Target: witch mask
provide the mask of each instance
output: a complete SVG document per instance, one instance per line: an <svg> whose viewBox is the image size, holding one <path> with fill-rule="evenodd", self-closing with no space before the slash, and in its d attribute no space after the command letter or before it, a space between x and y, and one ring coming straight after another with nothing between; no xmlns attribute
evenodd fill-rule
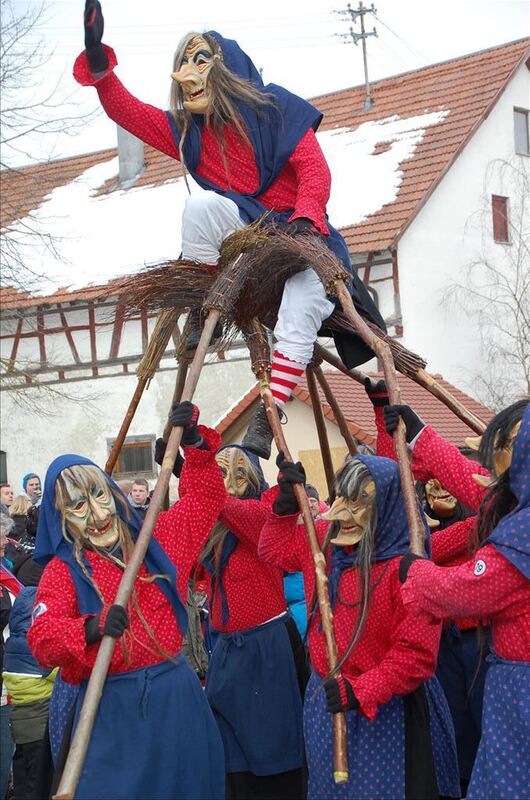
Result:
<svg viewBox="0 0 530 800"><path fill-rule="evenodd" d="M101 471L95 467L84 465L76 465L62 471L57 481L57 507L61 513L64 523L64 529L68 537L75 541L90 545L95 548L110 548L118 541L119 535L118 518L115 499L110 486Z"/></svg>
<svg viewBox="0 0 530 800"><path fill-rule="evenodd" d="M178 82L182 88L184 109L192 113L204 115L210 113L212 109L212 99L208 84L208 75L216 59L221 57L219 53L214 53L210 45L203 36L195 35L190 40L185 48L184 53L176 70L171 75L172 79Z"/></svg>
<svg viewBox="0 0 530 800"><path fill-rule="evenodd" d="M455 511L457 500L450 493L446 491L437 479L430 479L425 485L425 494L428 505L437 516L442 519L450 517Z"/></svg>
<svg viewBox="0 0 530 800"><path fill-rule="evenodd" d="M338 534L330 540L333 545L349 546L358 544L366 533L368 529L374 513L376 497L376 490L374 481L368 478L362 481L360 486L356 487L351 497L338 495L329 511L321 515L321 519L332 522L338 522L340 526Z"/></svg>
<svg viewBox="0 0 530 800"><path fill-rule="evenodd" d="M251 492L255 495L259 488L259 479L248 458L241 449L233 447L229 447L220 451L216 456L216 460L222 473L227 493L232 496L240 498L245 497Z"/></svg>
<svg viewBox="0 0 530 800"><path fill-rule="evenodd" d="M478 474L473 475L473 478L477 484L485 488L490 488L494 481L494 479L499 477L510 467L512 459L514 442L521 427L521 421L518 421L511 429L504 442L502 447L499 443L499 434L497 433L494 440L492 458L492 466L493 478ZM465 444L471 449L478 453L480 448L482 437L470 437L465 440Z"/></svg>

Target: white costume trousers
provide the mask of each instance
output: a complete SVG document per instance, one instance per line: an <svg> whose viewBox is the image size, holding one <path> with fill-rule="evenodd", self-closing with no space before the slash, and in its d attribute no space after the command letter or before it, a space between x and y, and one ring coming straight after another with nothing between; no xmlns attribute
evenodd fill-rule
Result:
<svg viewBox="0 0 530 800"><path fill-rule="evenodd" d="M327 297L323 286L313 269L309 268L288 279L285 284L274 334L276 339L276 350L289 359L306 365L312 357L314 343L323 321L329 317L334 310L334 306ZM187 198L182 219L182 257L207 264L216 264L219 259L220 248L224 239L245 224L240 218L237 205L231 200L212 191L208 191Z"/></svg>

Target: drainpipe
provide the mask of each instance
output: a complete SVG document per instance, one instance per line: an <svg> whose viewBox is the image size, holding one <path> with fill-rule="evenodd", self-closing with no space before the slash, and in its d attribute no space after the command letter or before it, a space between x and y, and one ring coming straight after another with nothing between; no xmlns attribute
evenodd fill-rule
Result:
<svg viewBox="0 0 530 800"><path fill-rule="evenodd" d="M135 136L119 126L117 126L117 139L119 166L119 184L122 189L130 188L135 182L145 168L144 153L144 145L142 141Z"/></svg>

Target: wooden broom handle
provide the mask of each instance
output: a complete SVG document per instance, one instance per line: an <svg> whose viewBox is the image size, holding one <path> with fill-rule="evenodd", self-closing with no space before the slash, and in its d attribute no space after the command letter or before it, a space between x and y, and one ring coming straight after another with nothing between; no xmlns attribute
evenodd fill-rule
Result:
<svg viewBox="0 0 530 800"><path fill-rule="evenodd" d="M304 487L300 484L293 484L294 493L298 503L306 531L314 563L317 594L330 672L334 669L338 661L338 655L333 626L333 614L329 597L325 557L320 547ZM333 714L334 762L334 781L339 784L347 782L349 776L347 756L347 740L346 719L344 713ZM276 405L269 387L262 384L266 382L262 379L261 395L276 445L279 451L283 451L286 458L292 460L284 437Z"/></svg>

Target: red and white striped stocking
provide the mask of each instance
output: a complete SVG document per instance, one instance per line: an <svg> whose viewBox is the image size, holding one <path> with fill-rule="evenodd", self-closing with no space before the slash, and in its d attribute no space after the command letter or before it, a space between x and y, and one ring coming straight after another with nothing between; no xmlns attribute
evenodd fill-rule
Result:
<svg viewBox="0 0 530 800"><path fill-rule="evenodd" d="M306 366L305 364L290 359L281 354L279 351L275 350L273 356L270 389L277 405L282 408L285 404L300 381Z"/></svg>

